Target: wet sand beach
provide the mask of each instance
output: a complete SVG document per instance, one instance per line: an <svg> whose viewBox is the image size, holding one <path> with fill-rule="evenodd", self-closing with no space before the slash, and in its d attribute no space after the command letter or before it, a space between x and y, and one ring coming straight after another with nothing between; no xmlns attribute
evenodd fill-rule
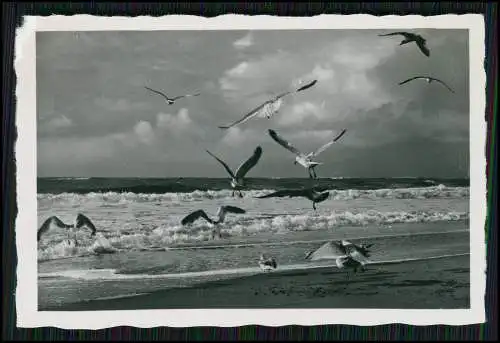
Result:
<svg viewBox="0 0 500 343"><path fill-rule="evenodd" d="M191 287L170 289L126 298L99 300L67 304L45 308L39 310L79 311L114 310L214 308L357 308L416 309L464 309L470 306L470 288L469 255L396 263L370 265L365 272L352 273L332 267L280 272L271 272L245 277L201 283Z"/></svg>

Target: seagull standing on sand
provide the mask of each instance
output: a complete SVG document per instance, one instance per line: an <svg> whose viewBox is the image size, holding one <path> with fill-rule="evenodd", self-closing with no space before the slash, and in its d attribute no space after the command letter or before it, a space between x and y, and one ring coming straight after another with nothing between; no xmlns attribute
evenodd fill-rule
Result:
<svg viewBox="0 0 500 343"><path fill-rule="evenodd" d="M400 35L404 36L404 40L400 42L400 46L411 42L415 42L424 55L428 57L430 56L430 52L426 45L426 40L421 36L417 34L406 32L395 32L391 33L378 35L381 36L387 36Z"/></svg>
<svg viewBox="0 0 500 343"><path fill-rule="evenodd" d="M418 80L419 79L424 80L429 84L434 81L438 82L445 86L450 92L455 93L453 89L450 87L443 81L433 77L427 76L416 76L411 78L410 78L399 83L399 85L401 85L405 84L414 80Z"/></svg>
<svg viewBox="0 0 500 343"><path fill-rule="evenodd" d="M303 189L289 189L281 190L265 195L257 197L258 198L286 197L304 197L312 201L313 205L313 209L316 210L316 204L324 201L330 196L328 191L323 192L319 192L312 188L305 188Z"/></svg>
<svg viewBox="0 0 500 343"><path fill-rule="evenodd" d="M164 93L145 86L146 89L159 95L163 97L166 101L168 105L172 105L174 104L176 100L186 97L191 97L198 96L202 93L188 94L187 94L170 98L165 94Z"/></svg>
<svg viewBox="0 0 500 343"><path fill-rule="evenodd" d="M206 151L220 163L225 169L231 178L231 186L233 190L232 195L233 197L236 191L238 191L239 196L242 197L241 189L247 188L244 182L244 178L249 171L257 164L262 154L262 148L258 145L251 157L241 164L238 168L235 173L230 169L226 163L216 156L206 149Z"/></svg>
<svg viewBox="0 0 500 343"><path fill-rule="evenodd" d="M334 143L338 141L345 133L347 129L343 129L340 134L316 150L316 151L305 154L301 152L287 141L283 138L279 136L277 132L271 129L268 130L270 137L283 147L296 155L295 159L294 164L299 164L308 170L309 177L316 179L317 177L315 170L317 166L324 163L312 161L312 159L328 148Z"/></svg>
<svg viewBox="0 0 500 343"><path fill-rule="evenodd" d="M261 254L260 258L258 263L260 268L264 271L268 271L272 270L277 269L277 262L275 258L273 257L269 257L265 254Z"/></svg>
<svg viewBox="0 0 500 343"><path fill-rule="evenodd" d="M331 259L335 259L337 267L340 269L354 269L355 274L358 268L365 272L365 266L369 261L370 252L369 248L374 244L363 244L357 245L345 240L338 242L328 242L322 245L321 247L314 251L306 252L305 259L312 260Z"/></svg>
<svg viewBox="0 0 500 343"><path fill-rule="evenodd" d="M219 224L223 223L225 219L227 213L231 213L240 214L246 213L245 210L238 207L227 205L229 206L220 206L216 214L216 219L210 218L204 210L200 209L191 213L186 216L181 220L181 224L184 225L190 224L200 218L204 219L211 224L216 225L216 229L212 230L212 239L214 239L216 233L219 239L221 238L221 234Z"/></svg>
<svg viewBox="0 0 500 343"><path fill-rule="evenodd" d="M228 129L232 127L242 123L262 113L269 120L273 115L277 113L282 104L282 98L288 94L300 92L305 90L311 87L316 84L317 80L313 80L312 82L299 88L294 91L288 91L276 96L260 105L252 110L240 119L230 124L218 127L221 129Z"/></svg>

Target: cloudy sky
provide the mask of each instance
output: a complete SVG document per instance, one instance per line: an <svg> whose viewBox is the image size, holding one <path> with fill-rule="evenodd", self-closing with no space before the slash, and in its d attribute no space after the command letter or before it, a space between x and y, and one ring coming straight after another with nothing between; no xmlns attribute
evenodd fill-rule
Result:
<svg viewBox="0 0 500 343"><path fill-rule="evenodd" d="M399 46L400 37L378 37L384 30L221 31L95 32L38 32L37 39L38 176L130 176L155 177L192 176L225 177L225 170L204 151L208 148L235 169L259 144L263 149L262 159L249 175L257 177L303 177L308 175L303 168L293 165L294 156L273 141L266 132L268 128L274 129L304 152L314 151L344 128L348 130L342 139L318 158L324 164L317 171L319 176L373 177L420 176L450 177L465 176L469 135L468 34L466 30L422 30L417 32L424 36L431 51L430 58L423 55L414 44ZM225 132L216 126L233 122L270 97L314 79L319 80L315 86L303 92L285 98L279 113L271 119L255 118ZM201 96L179 100L169 107L162 98L147 91L144 86L162 90L172 96L201 91ZM457 93L453 95L440 84L418 81L399 86L398 82L419 74L434 76L447 82Z"/></svg>

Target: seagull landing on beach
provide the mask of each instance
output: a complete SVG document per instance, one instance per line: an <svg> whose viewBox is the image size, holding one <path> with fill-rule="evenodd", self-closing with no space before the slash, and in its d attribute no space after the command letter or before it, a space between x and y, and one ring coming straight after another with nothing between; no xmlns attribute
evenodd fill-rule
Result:
<svg viewBox="0 0 500 343"><path fill-rule="evenodd" d="M273 257L268 257L266 254L262 254L258 262L260 268L264 271L268 271L277 269L277 262L275 258Z"/></svg>
<svg viewBox="0 0 500 343"><path fill-rule="evenodd" d="M242 189L246 188L244 178L249 171L257 164L262 154L262 148L259 146L256 147L251 157L249 158L239 166L235 173L230 169L226 163L209 151L205 150L220 163L225 169L231 178L231 186L233 190L232 195L233 196L235 195L235 191L238 191L239 196L243 197L241 190Z"/></svg>
<svg viewBox="0 0 500 343"><path fill-rule="evenodd" d="M168 105L172 105L174 104L176 100L187 97L191 97L198 96L202 93L188 94L182 95L171 98L170 99L167 95L160 91L156 90L153 89L146 86L145 87L146 89L159 95L163 97L166 101Z"/></svg>
<svg viewBox="0 0 500 343"><path fill-rule="evenodd" d="M66 224L59 219L58 217L54 216L49 217L42 225L39 229L37 233L37 241L41 241L40 240L43 234L55 227L59 228L74 229L80 229L86 227L91 230L91 236L95 236L96 232L96 228L89 218L80 213L76 217L74 224ZM68 235L69 235L72 230L68 230ZM78 243L75 238L75 244L79 244Z"/></svg>
<svg viewBox="0 0 500 343"><path fill-rule="evenodd" d="M290 94L300 92L305 90L311 87L317 83L317 80L313 80L313 81L293 91L288 91L278 95L273 98L268 100L252 110L240 119L230 124L218 127L221 129L228 129L232 127L242 123L260 114L264 115L269 120L273 115L277 113L282 104L282 98Z"/></svg>
<svg viewBox="0 0 500 343"><path fill-rule="evenodd" d="M193 212L184 217L181 221L181 224L184 225L190 224L194 222L200 218L204 219L211 224L216 225L216 229L213 230L212 235L212 239L214 239L217 233L219 239L221 238L221 234L219 224L223 223L225 219L227 213L231 213L240 214L246 213L245 210L238 207L227 205L229 206L220 206L216 214L216 219L210 218L205 211L201 209Z"/></svg>
<svg viewBox="0 0 500 343"><path fill-rule="evenodd" d="M315 168L322 163L313 161L312 158L317 156L328 148L334 143L338 141L345 133L348 130L344 129L337 136L316 150L316 151L305 154L301 152L278 134L275 130L269 129L268 131L271 138L283 147L296 155L295 159L294 164L299 164L308 170L309 177L315 179L317 178Z"/></svg>
<svg viewBox="0 0 500 343"><path fill-rule="evenodd" d="M411 42L415 42L424 55L428 57L430 56L430 52L426 45L426 40L421 36L417 34L406 32L394 32L392 33L378 35L381 36L386 36L401 35L405 38L403 39L405 40L401 41L400 45L403 45Z"/></svg>
<svg viewBox="0 0 500 343"><path fill-rule="evenodd" d="M256 197L262 199L262 198L283 197L304 197L312 201L313 205L313 209L316 210L316 204L325 201L329 196L329 191L319 192L312 188L305 188L303 189L289 189L281 190L265 195Z"/></svg>
<svg viewBox="0 0 500 343"><path fill-rule="evenodd" d="M424 80L428 83L430 84L431 82L435 81L445 86L450 92L454 93L456 92L443 81L429 76L416 76L411 78L410 78L399 83L399 85L401 85L405 84L414 80L418 80L419 79Z"/></svg>
<svg viewBox="0 0 500 343"><path fill-rule="evenodd" d="M321 247L314 251L306 252L305 259L312 260L335 259L337 267L340 269L354 269L355 274L359 268L363 271L365 271L365 266L369 261L370 252L369 248L373 246L373 244L363 244L357 245L345 240L338 242L333 241L325 243Z"/></svg>

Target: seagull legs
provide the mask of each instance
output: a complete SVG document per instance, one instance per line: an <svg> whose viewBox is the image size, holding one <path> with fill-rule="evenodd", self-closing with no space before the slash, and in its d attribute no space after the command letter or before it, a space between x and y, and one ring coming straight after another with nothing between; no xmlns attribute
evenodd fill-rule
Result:
<svg viewBox="0 0 500 343"><path fill-rule="evenodd" d="M317 175L315 169L315 167L312 167L313 178L316 179L317 179Z"/></svg>
<svg viewBox="0 0 500 343"><path fill-rule="evenodd" d="M316 206L314 201L313 204L313 209L316 210Z"/></svg>
<svg viewBox="0 0 500 343"><path fill-rule="evenodd" d="M308 170L309 177L310 179L314 179L314 177L313 177L311 169L313 168L309 167Z"/></svg>
<svg viewBox="0 0 500 343"><path fill-rule="evenodd" d="M238 191L238 194L240 198L243 198L243 195L241 191Z"/></svg>

